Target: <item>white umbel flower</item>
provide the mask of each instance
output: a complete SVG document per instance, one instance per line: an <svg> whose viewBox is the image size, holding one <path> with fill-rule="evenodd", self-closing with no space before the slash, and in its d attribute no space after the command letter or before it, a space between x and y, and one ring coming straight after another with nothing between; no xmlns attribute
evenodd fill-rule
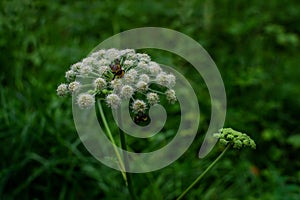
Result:
<svg viewBox="0 0 300 200"><path fill-rule="evenodd" d="M103 66L105 65L101 66L98 68L99 75L101 76L107 72L108 70L109 72L109 67L107 66Z"/></svg>
<svg viewBox="0 0 300 200"><path fill-rule="evenodd" d="M159 97L157 93L151 92L147 94L147 100L150 105L154 105L158 103L159 101Z"/></svg>
<svg viewBox="0 0 300 200"><path fill-rule="evenodd" d="M168 77L168 75L164 72L162 72L158 74L155 80L156 80L157 83L163 86L167 86L169 82Z"/></svg>
<svg viewBox="0 0 300 200"><path fill-rule="evenodd" d="M134 83L135 79L135 77L136 75L129 73L125 73L123 79L125 84L130 84Z"/></svg>
<svg viewBox="0 0 300 200"><path fill-rule="evenodd" d="M130 67L131 66L134 64L134 60L125 60L124 62L124 66Z"/></svg>
<svg viewBox="0 0 300 200"><path fill-rule="evenodd" d="M148 64L147 64L143 61L141 62L139 62L137 66L138 68L143 69L147 69L148 68Z"/></svg>
<svg viewBox="0 0 300 200"><path fill-rule="evenodd" d="M131 69L127 72L125 73L132 75L134 77L135 77L139 74L138 73L135 69Z"/></svg>
<svg viewBox="0 0 300 200"><path fill-rule="evenodd" d="M135 54L135 50L133 49L125 49L120 51L121 55L130 55Z"/></svg>
<svg viewBox="0 0 300 200"><path fill-rule="evenodd" d="M93 95L86 93L82 93L84 94L80 94L77 99L77 103L81 109L85 109L90 108L95 104L95 99Z"/></svg>
<svg viewBox="0 0 300 200"><path fill-rule="evenodd" d="M122 87L122 83L121 79L115 79L110 82L110 83L115 92L119 92L119 91Z"/></svg>
<svg viewBox="0 0 300 200"><path fill-rule="evenodd" d="M121 102L121 98L116 94L110 94L106 97L106 101L109 107L113 108L111 109L116 109L120 106Z"/></svg>
<svg viewBox="0 0 300 200"><path fill-rule="evenodd" d="M137 60L137 55L133 49L132 48L130 52L129 50L126 54L126 58L130 60Z"/></svg>
<svg viewBox="0 0 300 200"><path fill-rule="evenodd" d="M96 66L97 60L93 57L89 56L91 57L84 58L82 61L82 64L83 66L87 66L91 67L91 68Z"/></svg>
<svg viewBox="0 0 300 200"><path fill-rule="evenodd" d="M126 85L122 87L121 92L122 97L126 98L124 99L129 99L133 94L134 93L134 89L130 86L128 85Z"/></svg>
<svg viewBox="0 0 300 200"><path fill-rule="evenodd" d="M74 80L76 76L76 72L72 70L68 70L65 74L65 78L69 81L73 81Z"/></svg>
<svg viewBox="0 0 300 200"><path fill-rule="evenodd" d="M98 79L95 79L93 83L95 88L95 89L100 90L101 90L105 88L107 83L106 83L105 79L101 78L96 78Z"/></svg>
<svg viewBox="0 0 300 200"><path fill-rule="evenodd" d="M111 62L109 60L105 59L101 59L98 61L98 65L101 66L108 66Z"/></svg>
<svg viewBox="0 0 300 200"><path fill-rule="evenodd" d="M155 75L159 74L162 70L159 65L155 62L151 61L150 63L149 61L149 67L148 68L151 74Z"/></svg>
<svg viewBox="0 0 300 200"><path fill-rule="evenodd" d="M136 85L137 90L142 91L146 91L148 88L148 84L147 83L143 81L139 81Z"/></svg>
<svg viewBox="0 0 300 200"><path fill-rule="evenodd" d="M175 103L177 99L174 90L172 90L176 83L176 79L173 74L164 72L159 64L152 61L149 55L140 53L136 53L134 49L128 49L120 50L113 48L109 49L104 49L95 51L85 58L71 66L69 70L65 73L65 77L68 83L59 85L57 89L57 94L60 96L65 96L69 94L75 94L74 92L80 91L81 94L77 97L76 102L80 108L90 108L94 104L96 100L105 98L105 101L110 108L116 109L120 106L123 99L133 99L134 101L130 106L131 112L138 114L148 112L149 107L159 103L161 97L159 94L163 95L161 90L168 89L165 93L166 99L171 103ZM156 85L161 85L165 87L156 87ZM84 91L83 89L88 89Z"/></svg>
<svg viewBox="0 0 300 200"><path fill-rule="evenodd" d="M69 91L72 93L76 91L80 88L81 85L80 82L76 81L72 82L71 82L68 87Z"/></svg>
<svg viewBox="0 0 300 200"><path fill-rule="evenodd" d="M98 51L94 52L91 54L91 58L92 57L96 59L100 58L104 56L106 51L104 50L100 50Z"/></svg>
<svg viewBox="0 0 300 200"><path fill-rule="evenodd" d="M83 75L87 75L92 72L92 67L88 65L83 65L80 69L80 74Z"/></svg>
<svg viewBox="0 0 300 200"><path fill-rule="evenodd" d="M72 65L71 66L71 70L75 72L79 72L82 65L82 63L80 62L78 62Z"/></svg>
<svg viewBox="0 0 300 200"><path fill-rule="evenodd" d="M175 86L176 80L175 76L172 74L167 74L164 72L159 73L156 77L156 82L161 85L164 86L169 87L167 88L171 88Z"/></svg>
<svg viewBox="0 0 300 200"><path fill-rule="evenodd" d="M167 100L172 104L174 104L177 100L175 93L176 92L172 89L170 89L165 92Z"/></svg>
<svg viewBox="0 0 300 200"><path fill-rule="evenodd" d="M139 80L145 82L145 83L149 83L150 79L148 75L144 74L141 74Z"/></svg>
<svg viewBox="0 0 300 200"><path fill-rule="evenodd" d="M137 58L138 56L139 61L147 63L151 61L151 59L149 55L145 54L143 54L137 53Z"/></svg>
<svg viewBox="0 0 300 200"><path fill-rule="evenodd" d="M111 48L113 49L108 49L106 52L105 56L108 60L113 61L116 59L119 59L120 55L120 53L117 49Z"/></svg>
<svg viewBox="0 0 300 200"><path fill-rule="evenodd" d="M147 107L145 102L141 100L135 100L132 104L132 109L134 113L138 113L140 112L144 113Z"/></svg>
<svg viewBox="0 0 300 200"><path fill-rule="evenodd" d="M64 84L60 84L57 88L57 90L56 90L58 95L61 96L65 96L69 93L68 86L69 85L62 83Z"/></svg>
<svg viewBox="0 0 300 200"><path fill-rule="evenodd" d="M176 82L176 79L174 75L172 74L168 74L167 76L168 80L168 84L167 87L171 88L175 86Z"/></svg>
<svg viewBox="0 0 300 200"><path fill-rule="evenodd" d="M123 78L125 84L133 84L135 81L137 73L135 70L130 70L129 72L125 73L124 77Z"/></svg>

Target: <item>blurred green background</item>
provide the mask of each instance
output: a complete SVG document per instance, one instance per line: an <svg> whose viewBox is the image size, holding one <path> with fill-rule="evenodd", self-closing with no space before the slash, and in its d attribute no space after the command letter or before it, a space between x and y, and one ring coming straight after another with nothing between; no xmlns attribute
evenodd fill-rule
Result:
<svg viewBox="0 0 300 200"><path fill-rule="evenodd" d="M285 200L300 199L300 125L299 121L300 101L300 58L299 54L300 40L300 4L298 0L283 1L279 0L263 1L258 0L248 1L229 0L153 1L84 1L0 0L0 64L1 68L0 111L0 199L129 199L129 195L119 172L104 166L92 157L83 146L78 138L73 121L71 109L71 98L58 98L55 90L59 83L64 82L64 74L70 65L84 58L95 46L108 37L125 30L146 26L155 26L173 29L186 34L200 43L210 54L219 68L226 87L228 107L225 125L249 134L257 143L257 150L230 151L201 182L187 195L186 199L258 200ZM190 80L197 92L201 111L201 121L198 135L191 147L178 161L159 171L143 174L132 174L136 192L141 199L174 199L199 175L220 152L220 147L216 146L213 151L204 159L197 159L198 151L209 122L210 114L210 103L205 86L200 77L194 77L182 61L173 56L164 56L153 53L153 57L173 64L189 76ZM166 136L174 131L171 126L164 129Z"/></svg>

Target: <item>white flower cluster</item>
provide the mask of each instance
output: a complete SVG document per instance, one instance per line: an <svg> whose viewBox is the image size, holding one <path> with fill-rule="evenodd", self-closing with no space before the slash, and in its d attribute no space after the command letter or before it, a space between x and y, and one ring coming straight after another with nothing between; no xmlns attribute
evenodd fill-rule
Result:
<svg viewBox="0 0 300 200"><path fill-rule="evenodd" d="M175 92L172 88L175 86L176 82L175 76L172 74L164 72L156 62L151 61L150 57L146 54L137 53L132 49L119 50L115 49L110 49L106 50L100 50L93 53L79 62L72 65L65 75L68 83L64 83L58 86L57 93L60 96L65 96L80 91L80 88L89 85L93 87L92 91L82 93L78 95L77 102L80 108L90 108L95 102L95 98L100 97L106 101L107 105L113 109L116 109L120 106L122 99L128 99L132 101L131 108L133 113L145 113L147 109L150 106L157 104L160 100L160 95L165 95L169 103L175 103L177 100ZM92 81L89 83L80 83L77 78L85 78ZM150 86L153 84L160 85L161 90L157 91Z"/></svg>

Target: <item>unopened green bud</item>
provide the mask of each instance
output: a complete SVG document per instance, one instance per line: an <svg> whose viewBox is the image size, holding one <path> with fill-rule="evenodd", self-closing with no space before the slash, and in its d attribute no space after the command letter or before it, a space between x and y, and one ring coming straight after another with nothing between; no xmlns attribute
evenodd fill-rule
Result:
<svg viewBox="0 0 300 200"><path fill-rule="evenodd" d="M219 142L224 145L232 144L233 148L239 149L245 147L250 147L255 149L256 148L256 144L255 143L247 134L236 131L230 128L222 128L224 129L220 129L220 132L214 134L214 137L219 138Z"/></svg>

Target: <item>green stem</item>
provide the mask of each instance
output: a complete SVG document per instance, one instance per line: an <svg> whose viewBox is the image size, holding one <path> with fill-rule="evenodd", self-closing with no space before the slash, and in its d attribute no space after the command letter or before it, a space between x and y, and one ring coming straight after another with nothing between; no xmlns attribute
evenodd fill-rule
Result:
<svg viewBox="0 0 300 200"><path fill-rule="evenodd" d="M131 173L128 173L129 167L128 161L127 148L125 135L121 128L119 128L120 133L120 138L121 144L123 151L123 155L125 167L125 172L127 179L127 186L132 199L132 200L136 200L137 199L135 195L132 182ZM119 120L119 127L121 126L120 114L118 114Z"/></svg>
<svg viewBox="0 0 300 200"><path fill-rule="evenodd" d="M209 170L213 168L213 167L223 156L228 149L229 149L230 145L228 145L218 157L209 165L203 173L199 175L197 179L180 195L176 200L178 200L182 199L187 192L198 183Z"/></svg>
<svg viewBox="0 0 300 200"><path fill-rule="evenodd" d="M99 100L97 100L97 104L96 104L99 111L100 115L101 118L107 134L113 145L115 153L119 162L119 163L121 170L122 175L124 180L127 186L127 177L125 171L126 171L121 157L116 145L116 143L113 137L105 117L101 103L101 101Z"/></svg>

